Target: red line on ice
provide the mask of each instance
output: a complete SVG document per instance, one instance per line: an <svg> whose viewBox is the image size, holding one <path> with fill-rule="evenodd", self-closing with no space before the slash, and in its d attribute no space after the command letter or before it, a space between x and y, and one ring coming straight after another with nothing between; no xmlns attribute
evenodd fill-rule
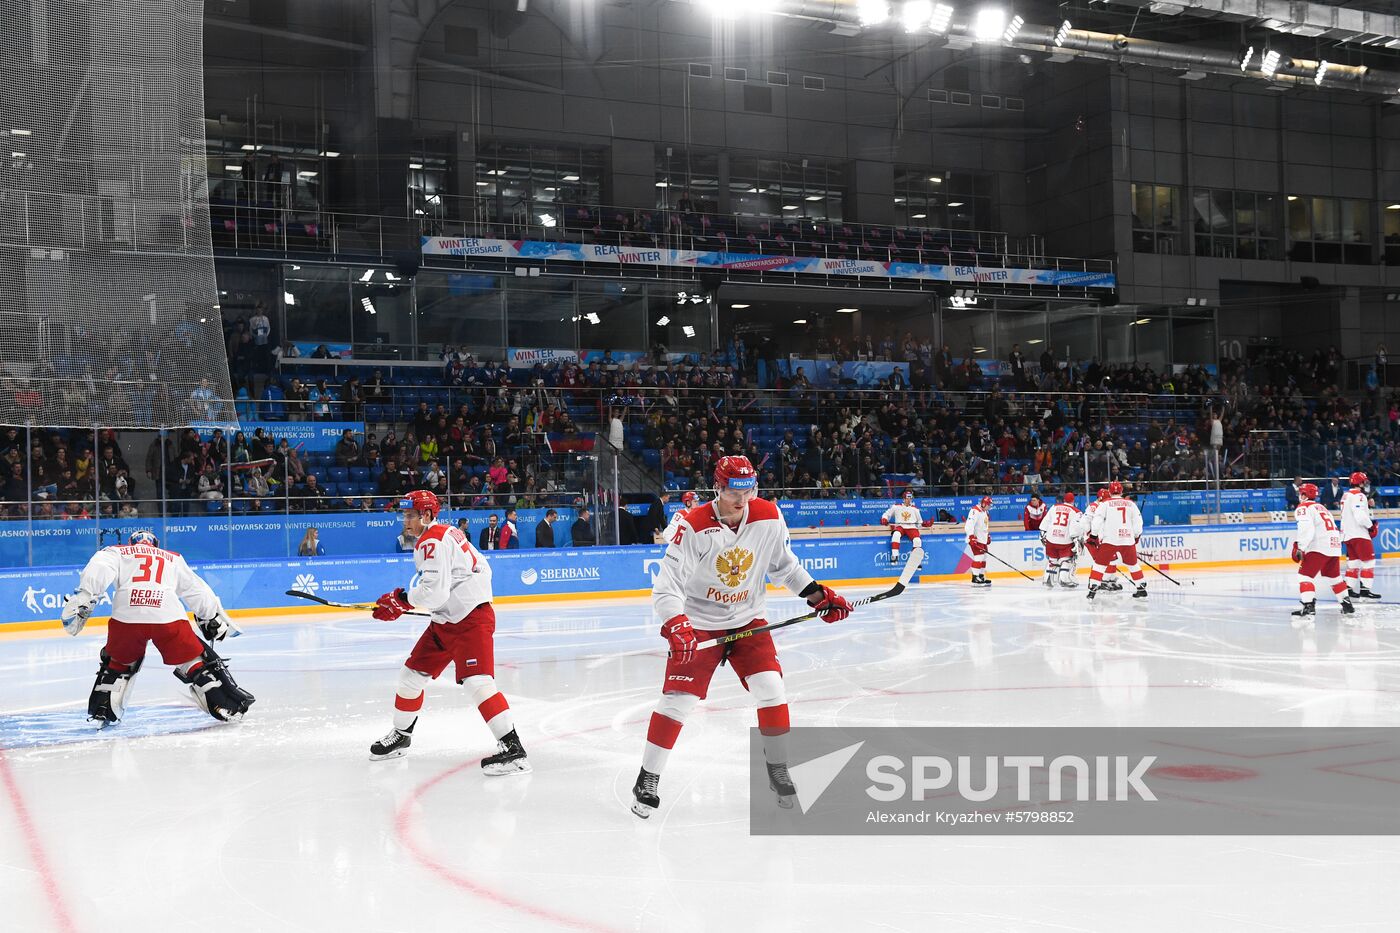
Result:
<svg viewBox="0 0 1400 933"><path fill-rule="evenodd" d="M40 877L42 885L59 929L69 933L77 930L65 903L57 881L39 837L38 831L31 817L3 748L0 748L0 783L3 783L11 806L15 813L31 860Z"/></svg>

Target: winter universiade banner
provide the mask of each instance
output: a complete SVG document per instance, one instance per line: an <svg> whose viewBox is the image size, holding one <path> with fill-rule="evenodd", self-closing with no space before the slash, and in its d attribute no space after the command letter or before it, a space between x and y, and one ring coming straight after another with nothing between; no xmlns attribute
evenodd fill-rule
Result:
<svg viewBox="0 0 1400 933"><path fill-rule="evenodd" d="M687 250L624 247L593 244L471 238L421 237L422 253L428 255L600 263L744 271L801 273L818 275L932 280L975 285L983 283L1113 290L1117 278L1110 272L1011 268L948 264L929 264Z"/></svg>
<svg viewBox="0 0 1400 933"><path fill-rule="evenodd" d="M408 580L414 571L409 555L386 556L192 562L230 609L237 611L276 610L310 605L284 594L287 589L305 590L339 602L368 602ZM548 600L593 595L639 595L648 592L662 561L663 548L652 546L494 552L489 555L496 597L508 601ZM1276 563L1281 573L1290 573L1291 524L1155 527L1144 533L1140 545L1154 563L1166 570ZM889 564L887 537L794 540L793 548L806 569L823 581L877 587L894 580L900 568ZM77 584L79 566L0 571L0 626L56 620L64 598ZM924 582L957 578L967 572L970 563L962 534L924 536L926 559L919 579ZM994 535L991 552L1016 568L1033 574L1043 568L1044 555L1037 535L1029 533ZM1400 552L1400 520L1382 520L1377 544L1384 555ZM606 627L607 613L598 613L590 623L570 619L570 627ZM535 628L549 627L552 618L546 606L527 624ZM992 576L1009 576L1011 572L993 562ZM95 610L102 616L106 601ZM1151 574L1155 586L1164 582Z"/></svg>

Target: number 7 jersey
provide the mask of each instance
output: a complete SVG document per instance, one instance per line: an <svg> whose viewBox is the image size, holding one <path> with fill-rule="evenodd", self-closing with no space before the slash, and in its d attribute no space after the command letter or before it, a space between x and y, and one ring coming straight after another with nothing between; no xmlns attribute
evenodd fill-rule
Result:
<svg viewBox="0 0 1400 933"><path fill-rule="evenodd" d="M106 547L93 556L81 573L79 589L98 597L115 584L111 614L113 619L126 623L167 623L186 619L186 607L201 618L211 618L222 609L220 601L209 586L191 570L181 555L158 547L143 544Z"/></svg>

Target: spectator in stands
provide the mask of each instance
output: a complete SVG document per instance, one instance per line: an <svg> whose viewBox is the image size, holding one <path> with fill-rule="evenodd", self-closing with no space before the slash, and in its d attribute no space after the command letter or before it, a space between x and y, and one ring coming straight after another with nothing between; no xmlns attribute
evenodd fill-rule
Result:
<svg viewBox="0 0 1400 933"><path fill-rule="evenodd" d="M547 510L544 517L537 525L535 532L535 548L555 548L555 541L552 525L558 518L558 512L552 508Z"/></svg>
<svg viewBox="0 0 1400 933"><path fill-rule="evenodd" d="M371 404L380 404L389 400L390 392L388 385L384 379L382 370L376 369L369 380L364 385L364 391L365 401Z"/></svg>
<svg viewBox="0 0 1400 933"><path fill-rule="evenodd" d="M400 498L408 490L407 471L400 468L396 460L390 459L385 461L385 468L378 481L378 495L396 500Z"/></svg>
<svg viewBox="0 0 1400 933"><path fill-rule="evenodd" d="M425 464L435 460L440 456L441 450L437 435L430 432L423 434L423 439L419 446L419 462Z"/></svg>
<svg viewBox="0 0 1400 933"><path fill-rule="evenodd" d="M178 461L170 466L167 471L167 496L175 501L176 514L186 514L188 503L196 498L198 491L199 473L193 452L186 450L180 456Z"/></svg>
<svg viewBox="0 0 1400 933"><path fill-rule="evenodd" d="M585 506L579 509L578 517L571 527L571 539L573 547L584 547L596 545L596 538L592 527L590 510Z"/></svg>
<svg viewBox="0 0 1400 933"><path fill-rule="evenodd" d="M197 486L199 498L208 501L217 501L224 499L223 479L217 471L213 462L206 462L198 477Z"/></svg>
<svg viewBox="0 0 1400 933"><path fill-rule="evenodd" d="M335 395L328 387L324 379L319 379L313 388L308 392L307 399L311 406L312 417L316 420L328 421L333 419L331 402L335 400Z"/></svg>
<svg viewBox="0 0 1400 933"><path fill-rule="evenodd" d="M430 461L421 476L421 485L425 488L436 493L446 490L446 478L441 469L438 461L435 459Z"/></svg>
<svg viewBox="0 0 1400 933"><path fill-rule="evenodd" d="M306 475L304 484L295 493L299 512L314 512L325 511L330 504L324 489L320 485L316 475L312 473Z"/></svg>
<svg viewBox="0 0 1400 933"><path fill-rule="evenodd" d="M359 460L361 455L361 446L354 438L354 431L348 428L343 430L341 438L337 443L334 450L337 465L341 467L349 467L356 464Z"/></svg>
<svg viewBox="0 0 1400 933"><path fill-rule="evenodd" d="M262 467L255 466L248 469L245 484L245 494L259 499L268 498L271 494L271 486L268 475Z"/></svg>
<svg viewBox="0 0 1400 933"><path fill-rule="evenodd" d="M314 527L308 527L298 547L298 555L304 557L324 556L325 551L319 540L318 530Z"/></svg>
<svg viewBox="0 0 1400 933"><path fill-rule="evenodd" d="M677 210L682 213L693 213L695 209L689 190L683 190L677 202Z"/></svg>
<svg viewBox="0 0 1400 933"><path fill-rule="evenodd" d="M309 393L307 388L298 377L293 377L286 393L286 409L290 420L305 420L309 414Z"/></svg>
<svg viewBox="0 0 1400 933"><path fill-rule="evenodd" d="M1322 504L1331 509L1335 509L1339 503L1342 496L1348 488L1338 477L1332 476L1330 482L1322 489Z"/></svg>
<svg viewBox="0 0 1400 933"><path fill-rule="evenodd" d="M1027 388L1027 381L1025 371L1025 361L1020 349L1019 343L1014 343L1008 358L1008 363L1014 386L1018 391Z"/></svg>
<svg viewBox="0 0 1400 933"><path fill-rule="evenodd" d="M488 518L487 525L481 530L478 541L478 550L485 551L493 551L500 548L499 516L493 512Z"/></svg>
<svg viewBox="0 0 1400 933"><path fill-rule="evenodd" d="M342 387L340 401L343 420L356 421L363 420L365 399L364 393L357 376L350 376Z"/></svg>

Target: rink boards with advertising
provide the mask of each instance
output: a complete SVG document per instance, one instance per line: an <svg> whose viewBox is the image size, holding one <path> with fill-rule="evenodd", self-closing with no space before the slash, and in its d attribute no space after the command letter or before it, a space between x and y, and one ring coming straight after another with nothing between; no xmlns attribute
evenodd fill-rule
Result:
<svg viewBox="0 0 1400 933"><path fill-rule="evenodd" d="M307 591L336 602L367 602L408 581L413 572L411 555L192 562L235 615L310 607L314 604L285 595L288 589ZM660 566L663 549L654 545L495 552L490 556L496 600L512 602L646 595ZM1141 538L1140 550L1162 570L1288 563L1294 532L1289 523L1214 526L1160 526L1149 529ZM900 567L890 565L888 538L868 537L795 540L792 547L805 567L819 580L872 587L894 579ZM75 589L79 566L0 571L0 630L46 628L57 618L65 595ZM968 571L969 559L962 534L924 535L926 557L919 578L923 581L954 580ZM1037 534L1022 532L994 536L991 553L1018 570L1030 572L1043 568L1044 555ZM1382 520L1377 542L1379 554L1400 554L1400 520ZM1016 572L992 559L987 570L992 577L1014 577Z"/></svg>

